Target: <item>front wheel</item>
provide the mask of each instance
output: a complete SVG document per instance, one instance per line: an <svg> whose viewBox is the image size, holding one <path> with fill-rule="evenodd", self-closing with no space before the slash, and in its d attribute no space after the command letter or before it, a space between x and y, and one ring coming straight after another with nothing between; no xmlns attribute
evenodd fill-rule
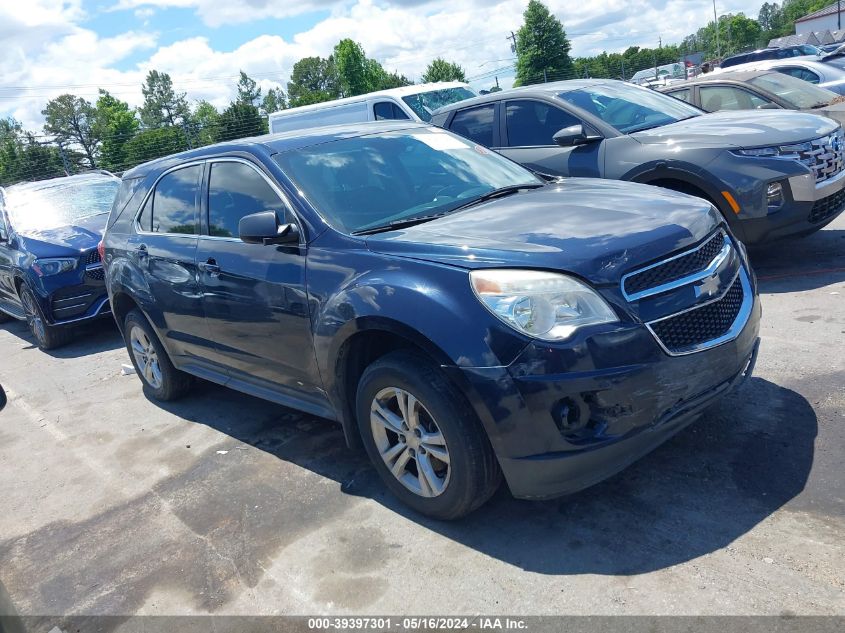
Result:
<svg viewBox="0 0 845 633"><path fill-rule="evenodd" d="M48 324L34 295L28 286L23 285L20 290L20 299L26 315L27 324L39 348L43 350L50 350L66 344L70 338L70 331L64 327L56 327Z"/></svg>
<svg viewBox="0 0 845 633"><path fill-rule="evenodd" d="M193 381L189 375L175 368L155 333L144 315L137 310L132 310L126 316L124 322L124 337L131 361L147 392L155 399L161 401L169 401L177 399L189 391Z"/></svg>
<svg viewBox="0 0 845 633"><path fill-rule="evenodd" d="M401 501L423 514L440 519L458 519L483 504L496 490L501 480L501 473L487 436L471 407L437 366L419 355L407 352L394 352L379 359L366 369L359 383L357 394L357 419L364 445L377 471L387 486Z"/></svg>

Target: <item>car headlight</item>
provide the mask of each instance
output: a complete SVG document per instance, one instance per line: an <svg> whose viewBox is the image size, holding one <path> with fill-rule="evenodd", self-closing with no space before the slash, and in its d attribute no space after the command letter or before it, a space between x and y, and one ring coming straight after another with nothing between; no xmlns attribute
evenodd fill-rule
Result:
<svg viewBox="0 0 845 633"><path fill-rule="evenodd" d="M70 271L75 269L77 265L77 259L73 258L46 258L42 259L37 259L33 262L32 267L36 274L41 277L48 276Z"/></svg>
<svg viewBox="0 0 845 633"><path fill-rule="evenodd" d="M489 269L470 271L470 279L473 290L481 302L497 317L518 331L541 340L562 340L572 335L580 326L617 322L618 318L611 308L597 292L578 280L563 274L531 270L509 269Z"/></svg>

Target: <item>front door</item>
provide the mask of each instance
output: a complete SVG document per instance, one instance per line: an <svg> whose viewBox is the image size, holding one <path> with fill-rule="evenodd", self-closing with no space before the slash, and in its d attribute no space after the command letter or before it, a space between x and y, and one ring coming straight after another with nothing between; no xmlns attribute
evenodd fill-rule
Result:
<svg viewBox="0 0 845 633"><path fill-rule="evenodd" d="M278 188L257 165L242 159L217 159L209 164L205 214L207 227L200 239L197 255L206 321L210 338L216 342L217 360L230 368L231 386L284 402L289 398L303 409L312 403L314 412L325 407L325 397L316 368L305 282L305 246L246 244L239 239L238 223L246 215L271 209L276 212L280 222L295 221L294 215Z"/></svg>

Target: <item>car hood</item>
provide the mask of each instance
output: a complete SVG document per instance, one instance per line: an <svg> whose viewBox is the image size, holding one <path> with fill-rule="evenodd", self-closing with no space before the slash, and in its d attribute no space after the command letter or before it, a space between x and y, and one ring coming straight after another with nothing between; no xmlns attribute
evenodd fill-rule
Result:
<svg viewBox="0 0 845 633"><path fill-rule="evenodd" d="M726 111L710 113L645 131L633 133L631 137L642 143L699 143L709 146L716 144L729 148L752 147L797 143L829 134L836 130L840 123L816 114L786 110L751 110L747 111Z"/></svg>
<svg viewBox="0 0 845 633"><path fill-rule="evenodd" d="M103 235L109 214L99 214L77 220L74 224L55 227L49 229L20 231L18 236L22 243L21 248L36 257L61 256L72 256L96 247Z"/></svg>
<svg viewBox="0 0 845 633"><path fill-rule="evenodd" d="M490 201L414 227L374 235L367 238L368 247L373 251L471 268L502 266L541 268L575 273L596 284L618 283L622 275L633 267L694 243L706 236L718 222L718 215L709 203L701 199L646 185L608 180L570 178L541 188Z"/></svg>
<svg viewBox="0 0 845 633"><path fill-rule="evenodd" d="M813 113L819 115L824 116L836 121L842 126L845 121L845 103L840 102L817 108L810 110L801 110L804 112Z"/></svg>

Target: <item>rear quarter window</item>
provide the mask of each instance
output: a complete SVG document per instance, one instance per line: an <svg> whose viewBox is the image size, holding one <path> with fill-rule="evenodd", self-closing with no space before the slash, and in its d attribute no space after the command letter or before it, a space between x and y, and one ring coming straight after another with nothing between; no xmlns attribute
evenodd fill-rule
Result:
<svg viewBox="0 0 845 633"><path fill-rule="evenodd" d="M145 178L143 177L124 179L114 200L107 225L108 228L115 231L126 232L131 225L131 222L149 188L144 186Z"/></svg>

